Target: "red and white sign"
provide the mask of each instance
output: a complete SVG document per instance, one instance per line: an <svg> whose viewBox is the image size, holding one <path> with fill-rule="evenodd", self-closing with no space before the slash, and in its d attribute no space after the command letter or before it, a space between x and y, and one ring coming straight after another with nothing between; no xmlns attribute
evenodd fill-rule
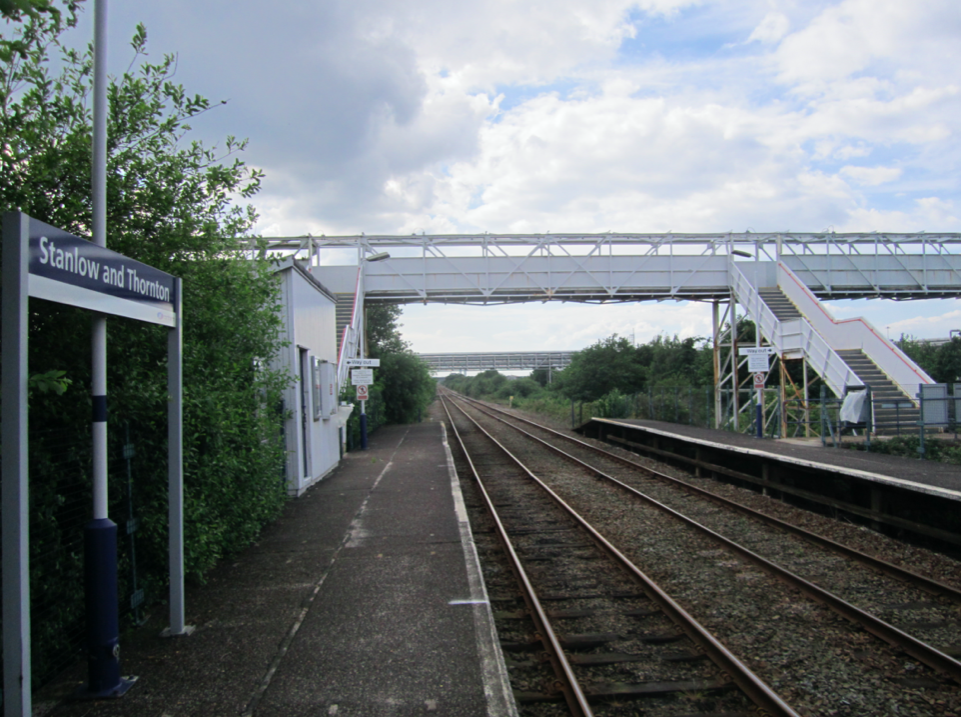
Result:
<svg viewBox="0 0 961 717"><path fill-rule="evenodd" d="M356 398L359 400L368 400L368 385L356 385Z"/></svg>
<svg viewBox="0 0 961 717"><path fill-rule="evenodd" d="M766 373L759 372L754 374L754 389L763 389L765 385L766 377Z"/></svg>

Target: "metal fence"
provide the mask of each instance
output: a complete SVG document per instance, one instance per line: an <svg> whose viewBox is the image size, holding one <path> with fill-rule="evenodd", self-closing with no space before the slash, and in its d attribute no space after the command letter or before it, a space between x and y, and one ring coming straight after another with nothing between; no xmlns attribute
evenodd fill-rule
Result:
<svg viewBox="0 0 961 717"><path fill-rule="evenodd" d="M823 385L820 396L806 400L799 398L782 399L780 387L769 387L760 392L763 405L761 435L772 438L801 438L820 439L823 445L839 446L845 437L862 438L870 451L872 437L881 434L892 436L919 436L921 457L925 456L925 435L935 431L957 435L961 417L961 383L921 385L917 405L911 401L874 398L867 387L865 420L850 422L841 419L843 400L834 396ZM660 387L635 394L612 393L595 402L571 402L571 424L574 428L592 417L646 419L711 428L715 427L714 388ZM722 429L757 434L757 412L758 390L740 389L735 403L733 391L722 390L719 397ZM883 416L880 422L874 419Z"/></svg>
<svg viewBox="0 0 961 717"><path fill-rule="evenodd" d="M33 683L38 688L82 657L85 637L84 574L83 536L85 524L92 518L91 441L74 433L67 437L59 430L30 427L30 483L29 487L31 651ZM118 586L121 620L127 625L141 622L144 591L138 582L135 541L139 524L135 512L134 449L128 438L114 451L109 460L111 517L118 525Z"/></svg>

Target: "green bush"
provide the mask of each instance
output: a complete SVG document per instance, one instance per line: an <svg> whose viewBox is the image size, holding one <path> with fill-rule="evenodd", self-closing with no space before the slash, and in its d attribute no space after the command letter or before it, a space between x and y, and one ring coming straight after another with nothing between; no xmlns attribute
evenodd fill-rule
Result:
<svg viewBox="0 0 961 717"><path fill-rule="evenodd" d="M267 368L281 346L278 286L268 263L246 258L256 244L247 235L256 216L252 208L233 205L232 197L248 198L259 190L261 174L234 157L245 145L229 137L220 150L187 140L188 121L214 107L173 82L177 60L170 54L154 65L146 61L146 32L141 25L134 34L132 68L109 85L107 214L109 248L184 279L184 452L185 572L196 581L221 557L244 549L284 504L282 417L276 409L289 377ZM76 23L70 6L60 14L27 14L0 42L7 59L2 65L0 132L0 204L81 236L91 236L91 54L63 49L52 74L50 54L58 50L61 33ZM30 404L32 501L31 561L36 595L71 595L74 602L58 601L35 622L35 660L47 660L50 652L44 640L69 633L75 616L77 568L82 563L70 510L89 516L90 470L90 314L73 307L32 299L29 362L35 378ZM137 517L136 547L139 581L148 601L164 597L167 572L167 329L113 317L108 322L108 428L110 456L122 456L124 443L133 444L133 515L126 510L125 463L110 466L109 513L118 524ZM122 539L120 577L125 582L130 556ZM46 674L50 664L34 664L37 676ZM121 585L121 605L128 604L127 585Z"/></svg>
<svg viewBox="0 0 961 717"><path fill-rule="evenodd" d="M902 436L881 440L873 440L870 445L870 452L874 453L912 458L920 458L920 437L916 434ZM955 465L961 465L961 443L951 440L946 440L939 438L926 438L924 459ZM862 443L843 443L844 447L851 449L864 451L867 447Z"/></svg>

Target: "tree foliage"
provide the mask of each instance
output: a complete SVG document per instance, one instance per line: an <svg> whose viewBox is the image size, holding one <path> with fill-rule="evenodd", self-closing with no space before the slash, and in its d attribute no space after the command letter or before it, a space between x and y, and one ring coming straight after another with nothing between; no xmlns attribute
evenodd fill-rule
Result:
<svg viewBox="0 0 961 717"><path fill-rule="evenodd" d="M242 257L255 214L252 207L233 205L232 197L250 197L258 191L262 174L234 156L246 145L229 136L221 149L189 140L189 121L214 106L175 83L176 58L168 54L155 64L147 60L146 29L138 25L133 37L130 70L112 80L108 89L107 247L184 279L184 397L186 572L198 578L223 554L243 548L281 508L285 494L279 479L283 458L278 416L272 411L288 378L265 368L281 345L277 285L268 265ZM16 1L8 17L20 17L0 43L10 53L0 72L0 204L82 236L91 234L92 55L61 46L62 32L75 24L76 3L68 3L55 13L49 3ZM108 320L108 388L110 451L119 456L127 425L136 449L136 513L140 520L137 554L148 588L158 592L166 570L167 512L166 441L166 329L123 319ZM73 436L82 460L89 460L90 314L67 306L35 300L31 301L30 372L50 377L67 391L37 391L32 395L30 421L61 438ZM44 455L42 439L32 444L32 469L57 471L57 456ZM120 481L111 478L111 514L123 514ZM59 71L51 70L52 55L59 54Z"/></svg>
<svg viewBox="0 0 961 717"><path fill-rule="evenodd" d="M952 383L961 382L961 336L953 336L950 341L937 346L903 335L897 345L938 383Z"/></svg>
<svg viewBox="0 0 961 717"><path fill-rule="evenodd" d="M394 304L370 304L365 307L366 321L367 350L370 356L380 359L380 367L374 370L375 384L371 388L371 400L368 408L379 418L376 423L367 421L371 431L378 423L402 424L420 421L424 411L435 395L436 385L430 374L428 365L414 354L407 343L401 338L399 319L402 313L402 306ZM356 434L356 412L352 416L350 430Z"/></svg>
<svg viewBox="0 0 961 717"><path fill-rule="evenodd" d="M583 350L575 353L569 366L560 373L558 383L560 391L569 398L580 401L593 401L615 389L632 393L641 389L645 381L645 370L639 360L639 353L628 339L614 335L598 342Z"/></svg>
<svg viewBox="0 0 961 717"><path fill-rule="evenodd" d="M711 385L713 381L713 366L711 349L704 339L658 336L648 343L636 346L625 338L613 335L575 353L569 366L555 375L556 388L568 398L578 401L595 401L615 390L622 394L633 394L658 386L685 387Z"/></svg>

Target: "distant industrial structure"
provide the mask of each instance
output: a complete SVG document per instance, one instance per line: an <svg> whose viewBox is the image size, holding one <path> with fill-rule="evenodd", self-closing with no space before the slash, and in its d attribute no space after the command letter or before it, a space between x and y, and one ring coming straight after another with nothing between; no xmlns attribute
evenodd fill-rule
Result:
<svg viewBox="0 0 961 717"><path fill-rule="evenodd" d="M474 373L492 369L500 371L531 371L542 368L550 371L562 369L570 364L574 351L533 351L529 352L483 352L418 354L429 365L432 373Z"/></svg>

